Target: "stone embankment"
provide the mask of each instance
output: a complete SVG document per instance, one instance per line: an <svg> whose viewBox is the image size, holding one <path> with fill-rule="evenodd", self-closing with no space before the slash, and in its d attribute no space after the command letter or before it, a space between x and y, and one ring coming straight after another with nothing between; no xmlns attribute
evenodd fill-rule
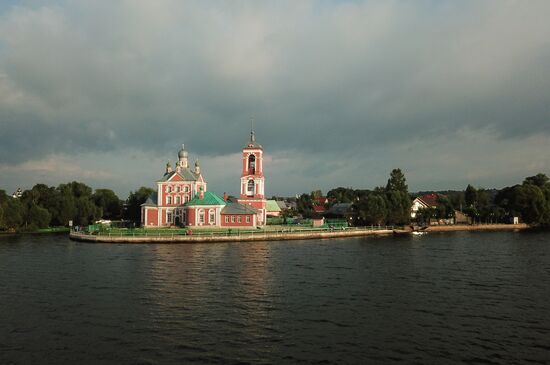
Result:
<svg viewBox="0 0 550 365"><path fill-rule="evenodd" d="M322 239L399 234L413 234L412 230L373 229L365 228L351 228L346 230L324 231L310 231L292 232L270 231L262 231L255 233L231 234L232 235L216 234L205 234L187 235L171 234L153 235L125 235L91 234L80 232L70 232L70 238L77 241L104 243L203 243L226 242L269 241L294 240ZM478 231L505 230L522 230L530 228L527 224L485 224L483 225L452 225L430 226L420 232Z"/></svg>
<svg viewBox="0 0 550 365"><path fill-rule="evenodd" d="M203 235L151 235L147 236L137 235L136 236L126 235L119 236L115 235L97 235L75 232L70 232L70 238L77 241L104 243L203 243L226 242L268 241L320 239L381 235L388 235L393 234L393 230L387 229L374 230L368 229L348 229L346 230L330 231L282 232L271 232L267 231L250 234L239 234L225 235L221 234Z"/></svg>
<svg viewBox="0 0 550 365"><path fill-rule="evenodd" d="M527 224L479 224L475 225L448 225L430 226L423 231L430 232L439 232L462 231L474 231L509 230L522 230L530 228Z"/></svg>

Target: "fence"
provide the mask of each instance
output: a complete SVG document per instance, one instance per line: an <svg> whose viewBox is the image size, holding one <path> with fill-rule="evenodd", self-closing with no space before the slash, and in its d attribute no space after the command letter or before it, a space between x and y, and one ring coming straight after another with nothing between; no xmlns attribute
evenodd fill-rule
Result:
<svg viewBox="0 0 550 365"><path fill-rule="evenodd" d="M92 235L114 237L130 236L135 237L158 237L191 236L232 236L249 235L256 236L275 234L309 233L343 231L372 231L393 230L395 226L377 226L355 227L320 227L316 228L293 226L288 227L284 226L276 229L261 229L249 230L227 229L214 230L202 229L173 229L169 228L163 229L147 229L143 228L129 229L121 229L117 228L113 229L89 226L88 229L81 230L78 232Z"/></svg>

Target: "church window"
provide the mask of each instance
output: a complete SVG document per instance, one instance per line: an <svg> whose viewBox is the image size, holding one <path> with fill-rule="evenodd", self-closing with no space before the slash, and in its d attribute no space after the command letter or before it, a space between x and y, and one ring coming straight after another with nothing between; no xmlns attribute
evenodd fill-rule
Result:
<svg viewBox="0 0 550 365"><path fill-rule="evenodd" d="M184 187L184 192L189 192L189 187L187 186Z"/></svg>
<svg viewBox="0 0 550 365"><path fill-rule="evenodd" d="M200 223L204 223L205 219L204 210L200 209L202 210L199 210L199 221Z"/></svg>
<svg viewBox="0 0 550 365"><path fill-rule="evenodd" d="M175 198L175 204L179 204L180 202L180 198L181 197L177 196Z"/></svg>
<svg viewBox="0 0 550 365"><path fill-rule="evenodd" d="M180 192L180 186L177 186L176 188L176 192Z"/></svg>
<svg viewBox="0 0 550 365"><path fill-rule="evenodd" d="M172 214L173 213L169 212L167 214L167 223L172 223Z"/></svg>
<svg viewBox="0 0 550 365"><path fill-rule="evenodd" d="M249 173L249 174L254 175L256 170L256 158L254 154L251 154L248 159Z"/></svg>
<svg viewBox="0 0 550 365"><path fill-rule="evenodd" d="M172 203L172 198L173 197L169 196L167 198L167 205L173 204Z"/></svg>
<svg viewBox="0 0 550 365"><path fill-rule="evenodd" d="M215 212L213 210L209 210L209 223L215 223Z"/></svg>
<svg viewBox="0 0 550 365"><path fill-rule="evenodd" d="M250 223L250 216L246 216L246 223Z"/></svg>
<svg viewBox="0 0 550 365"><path fill-rule="evenodd" d="M167 191L168 193L172 192L172 187L170 186L167 187Z"/></svg>
<svg viewBox="0 0 550 365"><path fill-rule="evenodd" d="M255 187L254 180L249 180L247 186L247 195L254 195L254 191Z"/></svg>

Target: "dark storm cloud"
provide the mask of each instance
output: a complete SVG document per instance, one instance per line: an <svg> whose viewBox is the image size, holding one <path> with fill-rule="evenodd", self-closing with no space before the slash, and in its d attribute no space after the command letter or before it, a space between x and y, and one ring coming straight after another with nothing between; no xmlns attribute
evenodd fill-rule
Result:
<svg viewBox="0 0 550 365"><path fill-rule="evenodd" d="M461 130L478 131L489 138L518 140L535 135L549 136L550 61L549 25L545 18L550 6L546 1L397 2L278 2L274 4L164 1L92 2L56 2L44 5L3 8L0 23L0 164L16 164L56 154L86 154L133 149L160 157L183 142L202 157L233 153L246 139L252 115L261 141L273 153L295 152L311 159L330 166L349 155L381 153L387 164L400 165L399 156L389 161L392 147L408 142L453 139Z"/></svg>

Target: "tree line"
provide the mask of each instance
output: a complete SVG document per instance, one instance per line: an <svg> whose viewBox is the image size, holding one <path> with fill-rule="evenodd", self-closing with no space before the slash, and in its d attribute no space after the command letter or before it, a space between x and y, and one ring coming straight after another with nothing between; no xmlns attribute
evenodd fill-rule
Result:
<svg viewBox="0 0 550 365"><path fill-rule="evenodd" d="M140 207L155 190L144 187L130 193L127 199L123 201L111 189L93 189L85 184L74 181L54 187L43 184L36 184L30 189L23 192L21 197L17 198L7 195L4 190L0 190L0 230L21 231L34 231L40 228L68 226L70 220L74 226L83 226L94 223L101 218L112 220L124 220L139 224L140 220Z"/></svg>
<svg viewBox="0 0 550 365"><path fill-rule="evenodd" d="M521 221L534 226L550 227L550 182L548 177L541 173L524 179L523 183L501 189L490 189L476 188L469 184L464 191L448 191L409 193L405 177L400 169L393 169L385 187L376 187L372 190L358 189L339 187L328 191L326 196L329 202L327 208L339 203L351 203L350 209L354 218L354 225L406 225L412 223L410 217L412 202L416 197L431 193L437 193L438 198L435 206L419 210L415 219L415 223L426 224L431 220L451 219L456 217L457 212L465 213L472 223L510 223L514 217L519 217ZM313 206L321 194L319 190L308 194L302 194L297 200L297 211L305 217L320 217L313 209Z"/></svg>
<svg viewBox="0 0 550 365"><path fill-rule="evenodd" d="M123 201L111 189L93 189L85 184L74 181L54 187L43 184L37 184L17 198L7 195L4 190L0 190L0 230L33 231L39 228L66 226L72 221L73 225L83 226L93 223L99 219L122 220L139 226L141 218L141 206L155 190L143 186L133 192ZM457 211L463 212L475 223L509 223L513 217L520 217L523 222L535 226L550 227L550 179L544 174L539 174L525 178L523 183L497 190L477 189L469 184L464 191L448 191L438 192L437 207L420 210L417 214L417 223L427 223L431 219L445 219L454 218ZM350 209L356 225L405 225L411 223L410 213L413 198L424 193L409 194L405 176L400 169L393 169L386 185L369 190L339 187L328 191L327 196L329 202L327 208L337 203L351 203ZM312 207L323 196L318 190L308 194L303 194L296 199L297 212L307 218L319 216Z"/></svg>
<svg viewBox="0 0 550 365"><path fill-rule="evenodd" d="M372 190L358 189L339 187L331 190L326 194L329 202L327 208L340 203L351 203L350 209L354 219L354 224L359 225L401 225L408 224L410 220L410 212L412 201L408 188L404 174L400 169L393 169L388 180L386 186L377 187ZM313 206L321 192L317 191L310 194L302 194L297 200L297 211L305 217L311 218L321 216L313 211Z"/></svg>

